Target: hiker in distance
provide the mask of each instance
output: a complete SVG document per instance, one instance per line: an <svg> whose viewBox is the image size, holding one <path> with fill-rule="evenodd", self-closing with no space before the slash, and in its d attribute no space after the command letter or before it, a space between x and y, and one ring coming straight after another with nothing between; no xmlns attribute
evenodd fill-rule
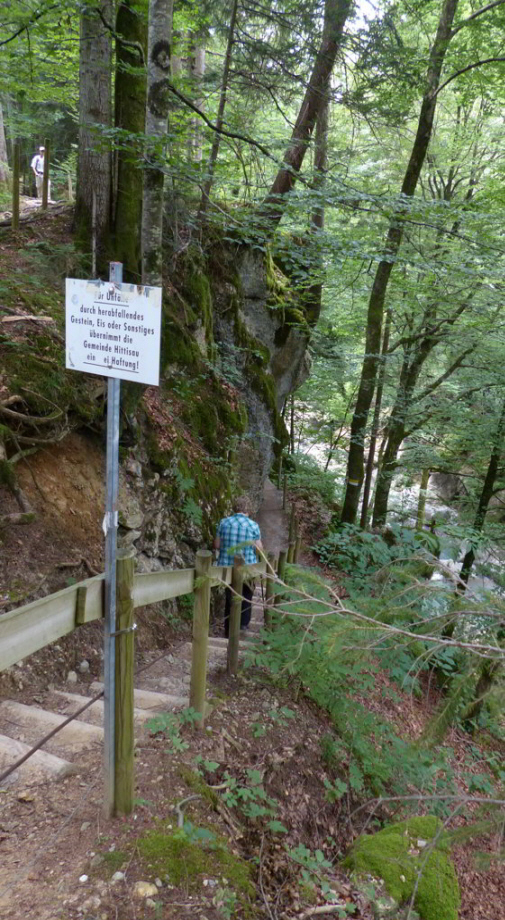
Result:
<svg viewBox="0 0 505 920"><path fill-rule="evenodd" d="M242 495L235 499L232 506L234 513L230 516L222 519L219 524L214 542L214 548L219 551L217 564L224 566L233 565L234 555L238 553L243 556L245 564L249 565L257 562L257 549L262 551L261 535L259 525L249 517L251 510L251 502L247 496ZM241 630L248 629L251 617L253 586L244 582L243 587L243 598L241 612ZM224 631L227 639L229 635L229 630L232 596L231 588L227 587L225 593Z"/></svg>
<svg viewBox="0 0 505 920"><path fill-rule="evenodd" d="M45 150L44 146L40 146L37 153L33 156L31 163L31 167L34 173L35 177L37 196L38 199L42 199L43 195L43 178L44 168ZM48 183L48 201L51 197L50 190L50 180Z"/></svg>

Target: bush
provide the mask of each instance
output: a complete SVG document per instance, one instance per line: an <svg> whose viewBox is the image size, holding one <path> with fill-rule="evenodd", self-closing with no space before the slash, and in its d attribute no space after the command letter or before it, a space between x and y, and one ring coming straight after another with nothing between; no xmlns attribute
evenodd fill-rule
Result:
<svg viewBox="0 0 505 920"><path fill-rule="evenodd" d="M315 492L319 494L325 504L329 507L333 506L335 502L335 492L336 486L334 474L328 471L324 471L313 457L302 454L297 454L291 459L294 464L294 470L287 472L287 480L289 489L307 498Z"/></svg>

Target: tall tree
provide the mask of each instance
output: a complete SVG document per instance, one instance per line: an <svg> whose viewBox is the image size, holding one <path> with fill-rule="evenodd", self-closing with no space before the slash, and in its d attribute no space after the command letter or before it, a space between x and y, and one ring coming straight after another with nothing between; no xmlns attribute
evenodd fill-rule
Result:
<svg viewBox="0 0 505 920"><path fill-rule="evenodd" d="M228 36L221 87L219 105L216 120L216 126L207 168L207 173L202 188L202 193L197 222L202 223L206 212L212 187L215 167L218 155L221 137L220 133L223 123L228 87L233 48L234 37L238 6L238 0L233 0L229 26Z"/></svg>
<svg viewBox="0 0 505 920"><path fill-rule="evenodd" d="M111 151L103 129L109 130L111 123L111 43L112 0L100 0L99 4L91 3L84 6L81 13L79 64L79 131L78 164L75 216L75 224L77 235L88 248L94 224L99 271L108 256L111 215Z"/></svg>
<svg viewBox="0 0 505 920"><path fill-rule="evenodd" d="M115 124L118 133L116 205L114 219L114 257L123 263L124 280L138 283L141 278L141 243L143 176L141 167L142 145L141 137L144 133L146 112L146 74L145 70L147 38L147 0L123 0L118 8L116 27Z"/></svg>
<svg viewBox="0 0 505 920"><path fill-rule="evenodd" d="M170 88L171 49L173 9L173 0L150 0L149 5L147 72L146 143L146 165L144 171L144 202L142 222L142 282L147 285L162 286L162 244L164 189L164 161L171 93Z"/></svg>
<svg viewBox="0 0 505 920"><path fill-rule="evenodd" d="M297 176L301 169L319 113L324 104L326 88L341 45L344 28L352 6L352 0L325 0L325 26L321 43L315 59L312 71L291 137L290 142L284 154L283 162L260 209L258 217L260 223L270 235L274 232L284 213L286 197L293 187Z"/></svg>
<svg viewBox="0 0 505 920"><path fill-rule="evenodd" d="M380 351L383 312L390 277L403 238L406 209L403 199L412 197L416 190L431 138L436 108L438 90L444 60L452 35L452 25L459 0L444 0L436 34L430 51L425 90L421 106L416 135L402 184L400 202L391 219L382 258L377 268L369 300L364 357L359 388L351 428L351 436L347 468L346 489L341 522L354 523L357 511L364 470L364 440L370 406L374 395Z"/></svg>

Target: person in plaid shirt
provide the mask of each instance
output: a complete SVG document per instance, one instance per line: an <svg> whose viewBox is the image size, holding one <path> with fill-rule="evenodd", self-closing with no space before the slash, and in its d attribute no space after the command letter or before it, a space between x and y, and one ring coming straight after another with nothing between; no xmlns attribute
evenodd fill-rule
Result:
<svg viewBox="0 0 505 920"><path fill-rule="evenodd" d="M219 551L217 564L225 566L233 565L233 557L237 554L242 555L246 564L253 564L257 562L257 549L262 549L260 527L249 516L251 509L250 499L246 496L239 496L234 502L232 515L221 520L218 527L213 547ZM243 598L241 613L241 629L248 629L251 617L253 587L244 582L243 587ZM229 625L232 595L231 589L227 586L225 594L225 604L224 625L225 637L229 637Z"/></svg>

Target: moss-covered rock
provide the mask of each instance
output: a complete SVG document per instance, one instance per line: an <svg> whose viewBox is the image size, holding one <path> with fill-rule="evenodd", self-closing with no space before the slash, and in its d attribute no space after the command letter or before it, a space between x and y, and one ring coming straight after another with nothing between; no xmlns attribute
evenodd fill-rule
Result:
<svg viewBox="0 0 505 920"><path fill-rule="evenodd" d="M447 853L448 839L442 830L442 823L438 818L431 816L419 816L387 827L373 835L363 835L356 842L343 863L360 874L370 874L382 878L389 894L401 905L410 901L417 885L414 904L422 920L457 920L460 903L460 892L454 867Z"/></svg>

